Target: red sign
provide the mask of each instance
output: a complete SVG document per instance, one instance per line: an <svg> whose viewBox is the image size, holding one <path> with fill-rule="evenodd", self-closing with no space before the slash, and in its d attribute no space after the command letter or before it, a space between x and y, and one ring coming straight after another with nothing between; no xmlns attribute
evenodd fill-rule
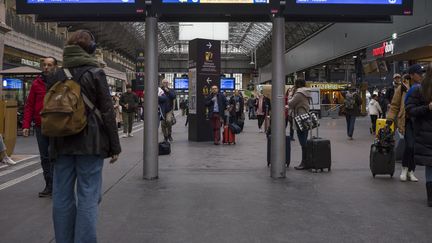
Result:
<svg viewBox="0 0 432 243"><path fill-rule="evenodd" d="M373 49L373 56L379 57L383 57L385 54L389 53L393 54L394 52L394 45L393 41L388 41L390 42L384 42L381 47Z"/></svg>

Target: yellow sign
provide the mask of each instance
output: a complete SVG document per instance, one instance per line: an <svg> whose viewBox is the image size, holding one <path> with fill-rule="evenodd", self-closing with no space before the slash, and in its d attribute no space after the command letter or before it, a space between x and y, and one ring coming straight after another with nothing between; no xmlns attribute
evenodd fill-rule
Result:
<svg viewBox="0 0 432 243"><path fill-rule="evenodd" d="M347 84L328 83L327 83L307 83L307 87L312 88L317 88L331 90L343 90L347 88Z"/></svg>

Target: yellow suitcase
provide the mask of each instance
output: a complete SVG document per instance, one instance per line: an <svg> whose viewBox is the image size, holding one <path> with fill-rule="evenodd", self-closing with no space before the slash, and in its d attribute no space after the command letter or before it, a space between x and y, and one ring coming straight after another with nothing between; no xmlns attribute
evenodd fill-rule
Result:
<svg viewBox="0 0 432 243"><path fill-rule="evenodd" d="M378 133L381 128L385 128L386 126L387 119L377 119L376 126L376 135L378 135ZM395 132L395 126L393 122L390 128L392 132Z"/></svg>

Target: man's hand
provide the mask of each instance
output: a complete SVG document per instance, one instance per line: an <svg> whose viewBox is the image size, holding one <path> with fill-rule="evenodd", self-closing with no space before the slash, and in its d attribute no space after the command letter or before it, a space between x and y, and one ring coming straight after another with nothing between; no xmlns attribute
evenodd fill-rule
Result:
<svg viewBox="0 0 432 243"><path fill-rule="evenodd" d="M111 158L110 163L112 164L116 162L118 160L119 156L118 153L117 155L113 155Z"/></svg>
<svg viewBox="0 0 432 243"><path fill-rule="evenodd" d="M24 137L28 137L29 135L29 129L27 128L22 130L23 134Z"/></svg>

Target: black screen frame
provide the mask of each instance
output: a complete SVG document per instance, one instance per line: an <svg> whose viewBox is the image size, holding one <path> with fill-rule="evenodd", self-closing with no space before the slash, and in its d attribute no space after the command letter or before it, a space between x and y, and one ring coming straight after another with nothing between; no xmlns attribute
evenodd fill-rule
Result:
<svg viewBox="0 0 432 243"><path fill-rule="evenodd" d="M135 19L139 16L145 17L145 8L146 10L145 0L135 0L135 3L105 3L101 4L91 3L59 3L31 4L27 3L27 0L16 0L17 14L36 14L46 18L73 19L81 20L83 18L89 18L102 19L106 16L112 19L117 17L119 18L130 18Z"/></svg>
<svg viewBox="0 0 432 243"><path fill-rule="evenodd" d="M286 4L284 8L283 14L289 18L290 17L295 18L301 16L305 17L334 16L345 17L350 18L351 16L354 20L357 17L370 17L368 16L377 17L381 16L404 15L413 15L413 0L403 0L403 3L400 5L381 5L359 4L297 4L295 0L286 0Z"/></svg>

